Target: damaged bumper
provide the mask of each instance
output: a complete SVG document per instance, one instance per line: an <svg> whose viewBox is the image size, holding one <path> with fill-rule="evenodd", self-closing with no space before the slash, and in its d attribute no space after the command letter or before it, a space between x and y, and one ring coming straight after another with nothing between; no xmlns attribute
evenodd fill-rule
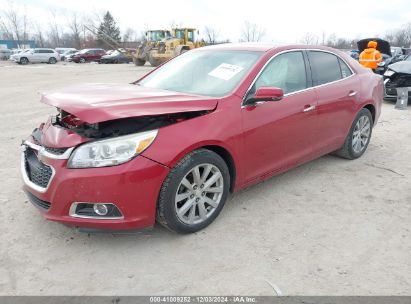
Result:
<svg viewBox="0 0 411 304"><path fill-rule="evenodd" d="M73 169L67 168L67 162L72 149L67 149L63 151L49 151L44 147L37 145L31 140L26 140L22 146L21 169L24 183L23 187L29 199L41 212L46 219L78 227L113 230L137 229L154 225L157 198L162 182L170 169L141 155L124 164L116 166L99 168ZM113 216L94 216L92 207L96 204L104 205L111 209Z"/></svg>

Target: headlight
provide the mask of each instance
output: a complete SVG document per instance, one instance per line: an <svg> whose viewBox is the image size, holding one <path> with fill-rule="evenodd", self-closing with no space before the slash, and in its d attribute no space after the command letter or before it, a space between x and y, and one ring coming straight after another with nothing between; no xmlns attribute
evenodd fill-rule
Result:
<svg viewBox="0 0 411 304"><path fill-rule="evenodd" d="M388 69L384 74L384 76L388 77L392 76L395 72L391 70Z"/></svg>
<svg viewBox="0 0 411 304"><path fill-rule="evenodd" d="M148 148L157 136L158 130L154 130L146 132L102 140L84 144L75 149L68 162L68 168L79 168L100 167L113 166L125 163Z"/></svg>

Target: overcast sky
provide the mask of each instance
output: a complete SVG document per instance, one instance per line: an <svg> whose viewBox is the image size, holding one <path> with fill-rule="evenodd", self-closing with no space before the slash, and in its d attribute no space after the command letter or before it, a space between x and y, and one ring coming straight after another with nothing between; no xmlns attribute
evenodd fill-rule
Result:
<svg viewBox="0 0 411 304"><path fill-rule="evenodd" d="M357 0L308 0L304 1L288 0L277 1L271 0L226 1L222 0L154 0L150 1L86 0L13 0L17 5L25 5L31 19L36 19L43 23L47 24L53 10L65 16L69 15L72 11L89 14L109 10L123 31L128 27L140 31L150 28L168 28L173 21L179 25L199 28L201 35L206 25L219 29L219 39L229 39L234 42L238 41L242 26L245 20L256 23L267 30L263 42L286 43L299 42L305 32L313 32L320 36L324 32L328 35L334 33L339 37L352 38L375 36L383 36L388 30L397 28L403 24L411 21L411 0L375 0L371 1ZM5 4L7 0L0 0L0 10ZM63 23L65 17L61 17Z"/></svg>

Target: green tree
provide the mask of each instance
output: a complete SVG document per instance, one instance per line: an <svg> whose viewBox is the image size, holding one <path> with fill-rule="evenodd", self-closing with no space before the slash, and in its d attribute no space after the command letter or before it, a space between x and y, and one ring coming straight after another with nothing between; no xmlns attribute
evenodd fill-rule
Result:
<svg viewBox="0 0 411 304"><path fill-rule="evenodd" d="M108 12L104 15L103 20L100 25L98 30L97 37L98 44L103 47L112 48L110 45L114 45L113 40L119 43L121 41L120 30L115 21L113 17L109 11L106 11Z"/></svg>

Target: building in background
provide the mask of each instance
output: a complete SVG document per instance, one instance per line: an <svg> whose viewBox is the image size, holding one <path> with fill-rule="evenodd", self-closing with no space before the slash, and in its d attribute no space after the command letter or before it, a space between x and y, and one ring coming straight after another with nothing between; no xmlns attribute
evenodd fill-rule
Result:
<svg viewBox="0 0 411 304"><path fill-rule="evenodd" d="M0 40L0 49L14 49L18 48L22 49L35 48L36 46L36 42L33 40L20 41L14 40Z"/></svg>

